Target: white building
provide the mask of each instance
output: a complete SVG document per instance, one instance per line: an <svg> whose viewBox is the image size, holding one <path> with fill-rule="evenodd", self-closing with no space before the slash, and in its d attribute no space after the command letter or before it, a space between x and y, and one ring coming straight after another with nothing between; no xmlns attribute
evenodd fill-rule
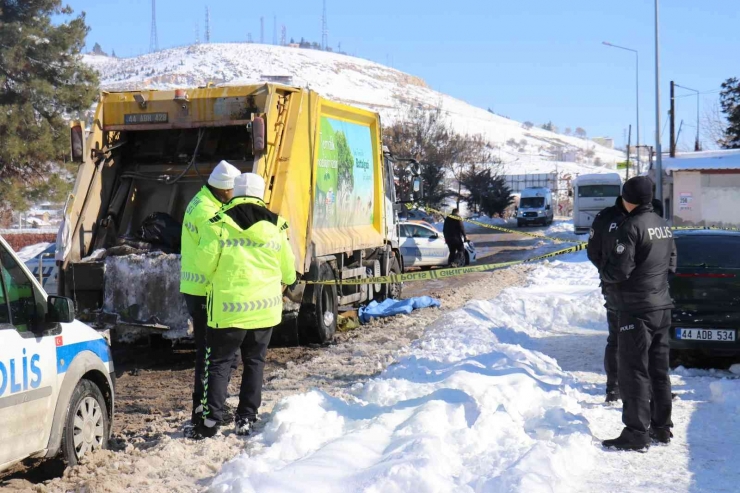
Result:
<svg viewBox="0 0 740 493"><path fill-rule="evenodd" d="M672 218L674 226L699 226L740 227L740 162L740 149L732 150L680 153L674 158L663 158L664 175L663 182L664 205L667 218Z"/></svg>

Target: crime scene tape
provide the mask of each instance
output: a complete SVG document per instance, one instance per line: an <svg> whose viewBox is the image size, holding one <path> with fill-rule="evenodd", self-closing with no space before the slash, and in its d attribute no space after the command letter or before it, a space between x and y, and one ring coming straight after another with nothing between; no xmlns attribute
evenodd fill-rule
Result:
<svg viewBox="0 0 740 493"><path fill-rule="evenodd" d="M705 226L674 226L669 229L676 231L689 230L709 230L730 231L740 231L740 228L727 228L723 227Z"/></svg>
<svg viewBox="0 0 740 493"><path fill-rule="evenodd" d="M479 226L484 228L491 229L514 234L518 234L551 241L557 243L573 243L586 245L586 242L567 240L545 236L540 234L532 233L500 227L461 217L445 213L435 209L427 207L421 207L428 212L459 220Z"/></svg>
<svg viewBox="0 0 740 493"><path fill-rule="evenodd" d="M543 260L580 251L585 250L586 244L584 243L558 251L545 254L524 260L488 264L474 265L465 267L451 268L414 272L403 274L355 279L349 279L333 281L300 281L301 284L312 285L357 285L380 284L394 284L399 283L434 280L451 278L473 273L488 272L504 268Z"/></svg>

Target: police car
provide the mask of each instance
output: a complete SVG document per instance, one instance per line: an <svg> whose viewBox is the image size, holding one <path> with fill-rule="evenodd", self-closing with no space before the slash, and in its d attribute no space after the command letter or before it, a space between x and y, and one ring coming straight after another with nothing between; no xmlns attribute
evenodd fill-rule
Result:
<svg viewBox="0 0 740 493"><path fill-rule="evenodd" d="M420 221L418 222L400 222L399 227L399 240L404 269L411 267L424 267L447 266L449 262L449 249L440 233L430 224L426 222ZM476 260L476 251L472 242L464 242L465 266Z"/></svg>
<svg viewBox="0 0 740 493"><path fill-rule="evenodd" d="M111 432L114 403L114 373L109 343L102 334L75 319L73 303L70 299L48 295L4 240L0 236L0 471L27 457L52 457L61 453L71 466L90 451L106 447Z"/></svg>
<svg viewBox="0 0 740 493"><path fill-rule="evenodd" d="M58 270L55 257L56 247L56 243L51 243L49 246L29 260L25 261L25 265L29 268L34 278L41 280L44 290L49 294L57 294Z"/></svg>

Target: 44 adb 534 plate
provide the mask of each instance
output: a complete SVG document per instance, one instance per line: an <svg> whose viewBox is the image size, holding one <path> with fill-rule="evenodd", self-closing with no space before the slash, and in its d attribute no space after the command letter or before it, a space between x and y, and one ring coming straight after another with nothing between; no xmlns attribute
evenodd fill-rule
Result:
<svg viewBox="0 0 740 493"><path fill-rule="evenodd" d="M691 340L702 341L725 342L736 342L736 330L732 329L713 329L691 328L675 328L676 340Z"/></svg>

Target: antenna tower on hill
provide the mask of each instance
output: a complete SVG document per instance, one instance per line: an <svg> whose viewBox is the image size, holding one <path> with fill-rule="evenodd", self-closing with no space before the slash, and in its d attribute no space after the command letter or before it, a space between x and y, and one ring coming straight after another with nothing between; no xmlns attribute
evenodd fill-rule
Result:
<svg viewBox="0 0 740 493"><path fill-rule="evenodd" d="M323 0L322 28L322 49L327 51L328 45L328 24L327 13L326 0Z"/></svg>
<svg viewBox="0 0 740 493"><path fill-rule="evenodd" d="M197 22L195 22L194 25L195 40L195 44L200 44L199 30L199 26Z"/></svg>
<svg viewBox="0 0 740 493"><path fill-rule="evenodd" d="M261 17L260 20L260 30L261 28L260 35L260 43L263 44L264 44L265 40L264 17Z"/></svg>
<svg viewBox="0 0 740 493"><path fill-rule="evenodd" d="M247 43L253 43L253 39L252 34L250 31L247 35Z"/></svg>
<svg viewBox="0 0 740 493"><path fill-rule="evenodd" d="M287 46L287 29L285 25L283 23L281 33L281 46Z"/></svg>
<svg viewBox="0 0 740 493"><path fill-rule="evenodd" d="M206 6L205 28L205 41L206 43L210 43L210 10L208 6Z"/></svg>
<svg viewBox="0 0 740 493"><path fill-rule="evenodd" d="M150 44L149 51L152 52L158 51L158 40L156 20L156 0L152 0L152 16L151 25Z"/></svg>

